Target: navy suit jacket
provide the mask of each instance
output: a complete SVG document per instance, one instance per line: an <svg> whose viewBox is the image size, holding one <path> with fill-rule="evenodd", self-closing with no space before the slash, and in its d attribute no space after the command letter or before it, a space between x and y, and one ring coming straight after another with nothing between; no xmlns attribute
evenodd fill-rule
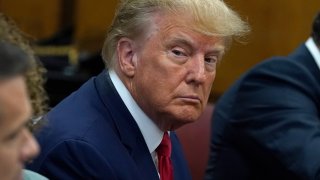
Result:
<svg viewBox="0 0 320 180"><path fill-rule="evenodd" d="M121 179L125 180L129 179L140 180L158 180L159 178L156 168L143 137L135 121L131 115L115 89L108 74L105 70L97 77L91 79L83 85L80 89L76 91L51 110L46 117L48 119L48 123L44 129L36 136L42 149L41 154L27 168L38 172L51 179L65 180L70 179ZM182 151L180 144L175 133L171 132L170 134L172 142L172 160L174 168L174 179L179 180L191 179Z"/></svg>
<svg viewBox="0 0 320 180"><path fill-rule="evenodd" d="M241 77L219 100L215 108L212 124L211 150L209 163L206 173L206 179L221 180L269 180L320 179L320 91L320 71L313 58L305 45L301 45L296 51L287 57L274 57L256 66Z"/></svg>

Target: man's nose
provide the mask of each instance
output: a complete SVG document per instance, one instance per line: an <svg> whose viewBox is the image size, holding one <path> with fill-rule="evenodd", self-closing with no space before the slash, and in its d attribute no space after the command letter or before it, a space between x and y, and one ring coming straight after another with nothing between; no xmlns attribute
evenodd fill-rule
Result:
<svg viewBox="0 0 320 180"><path fill-rule="evenodd" d="M36 140L32 134L26 129L25 129L23 133L24 133L25 139L24 137L25 142L24 140L21 151L21 158L23 162L24 162L28 161L32 159L36 156L37 156L40 150L39 151L39 146Z"/></svg>
<svg viewBox="0 0 320 180"><path fill-rule="evenodd" d="M187 80L187 82L192 83L200 84L204 82L206 78L206 71L205 66L204 57L200 56L194 58L189 61Z"/></svg>

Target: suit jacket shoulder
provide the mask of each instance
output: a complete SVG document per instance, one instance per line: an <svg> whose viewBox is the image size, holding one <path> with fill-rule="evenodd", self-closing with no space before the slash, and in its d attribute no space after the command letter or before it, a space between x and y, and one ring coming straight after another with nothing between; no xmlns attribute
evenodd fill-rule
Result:
<svg viewBox="0 0 320 180"><path fill-rule="evenodd" d="M48 120L48 124L37 137L42 148L42 153L28 168L40 172L51 179L159 179L158 174L143 137L136 123L119 96L106 72L102 72L99 76L88 81L83 86L68 97L48 113L46 117ZM177 161L179 165L184 164L180 156ZM180 147L178 143L174 145Z"/></svg>
<svg viewBox="0 0 320 180"><path fill-rule="evenodd" d="M212 141L211 168L215 167L213 171L217 177L222 176L230 177L233 175L239 179L252 179L256 178L261 179L294 179L298 177L317 177L320 168L319 153L315 151L312 147L320 147L320 139L317 135L319 131L320 122L319 118L320 96L320 72L314 60L306 47L303 45L292 54L286 57L274 57L263 62L254 67L245 74L220 98L215 108L212 127ZM223 167L228 166L228 162L232 166L236 166L233 174L225 171ZM233 161L227 161L228 157L233 157Z"/></svg>

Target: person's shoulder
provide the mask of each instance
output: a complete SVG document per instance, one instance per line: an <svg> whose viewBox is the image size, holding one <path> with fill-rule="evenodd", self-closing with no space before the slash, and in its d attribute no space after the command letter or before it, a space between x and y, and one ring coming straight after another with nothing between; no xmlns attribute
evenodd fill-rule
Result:
<svg viewBox="0 0 320 180"><path fill-rule="evenodd" d="M26 180L47 180L49 179L35 172L28 170L25 169L23 172L23 179Z"/></svg>
<svg viewBox="0 0 320 180"><path fill-rule="evenodd" d="M297 77L301 77L301 75L307 76L310 75L310 70L304 65L303 64L293 60L289 57L283 56L276 56L265 60L260 63L256 65L248 71L245 74L243 79L246 81L247 80L254 79L259 78L257 79L268 78L275 78L275 80L279 78L281 78L280 79L289 77L293 78Z"/></svg>
<svg viewBox="0 0 320 180"><path fill-rule="evenodd" d="M293 69L298 69L300 65L295 62L291 61L289 57L283 56L276 56L269 58L262 61L252 67L242 74L233 84L223 95L224 98L226 93L229 98L232 94L234 94L238 92L240 87L242 87L246 84L252 82L256 82L269 81L271 77L279 76L281 74L291 74L286 72L287 71L293 71Z"/></svg>
<svg viewBox="0 0 320 180"><path fill-rule="evenodd" d="M257 64L252 68L251 67L251 71L255 71L256 70L272 68L274 70L275 70L287 67L288 65L291 66L290 64L297 64L296 62L291 60L292 59L286 56L274 56L269 58L268 58Z"/></svg>

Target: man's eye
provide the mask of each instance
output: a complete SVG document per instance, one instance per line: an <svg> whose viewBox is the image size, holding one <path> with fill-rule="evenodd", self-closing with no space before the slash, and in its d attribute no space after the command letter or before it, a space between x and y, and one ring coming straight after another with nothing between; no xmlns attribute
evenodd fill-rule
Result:
<svg viewBox="0 0 320 180"><path fill-rule="evenodd" d="M218 61L216 57L207 57L209 58L205 58L205 62L212 64L218 63L216 62Z"/></svg>
<svg viewBox="0 0 320 180"><path fill-rule="evenodd" d="M185 52L184 54L182 51L174 49L173 51L172 49L172 53L177 56L185 56Z"/></svg>
<svg viewBox="0 0 320 180"><path fill-rule="evenodd" d="M6 141L12 141L16 139L18 139L16 138L20 135L20 131L16 132L15 132L11 134L6 137Z"/></svg>

